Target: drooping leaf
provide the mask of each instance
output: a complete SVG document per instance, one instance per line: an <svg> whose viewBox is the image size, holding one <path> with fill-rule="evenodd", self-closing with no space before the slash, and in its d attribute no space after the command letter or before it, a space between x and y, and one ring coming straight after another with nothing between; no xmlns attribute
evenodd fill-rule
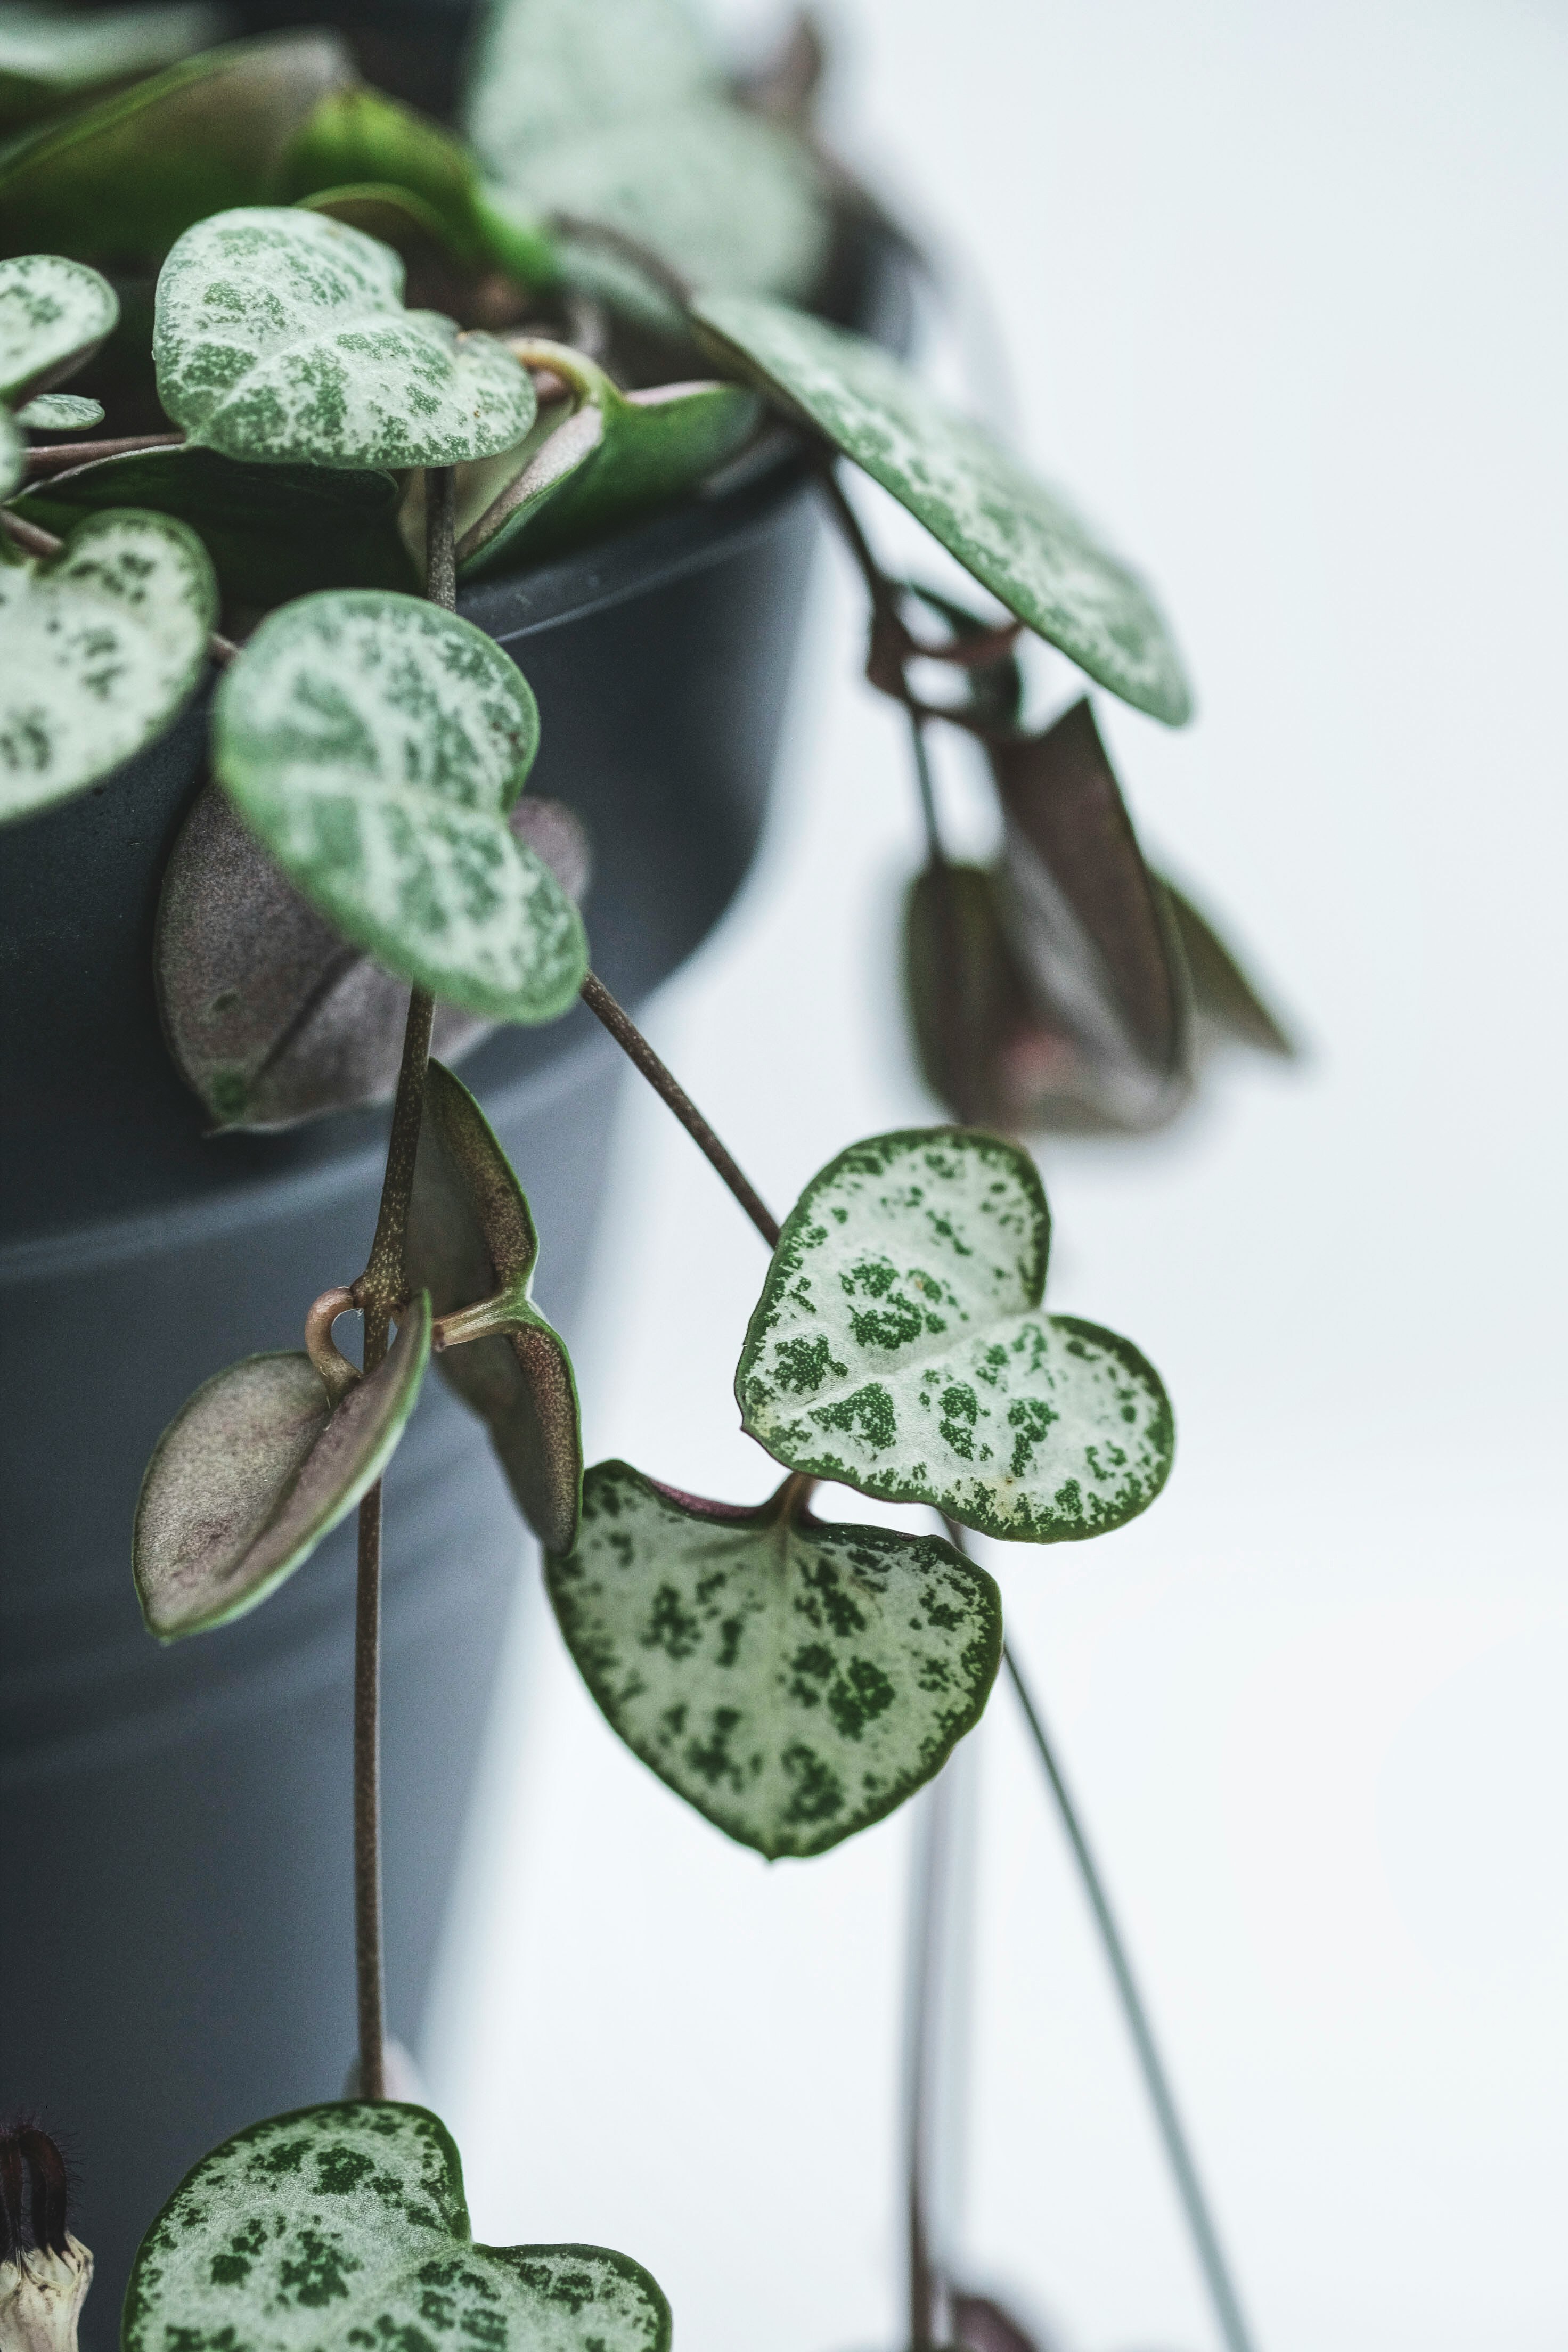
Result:
<svg viewBox="0 0 1568 2352"><path fill-rule="evenodd" d="M826 1525L787 1506L788 1486L760 1509L731 1508L661 1487L621 1462L606 1462L587 1473L582 1532L574 1553L547 1563L547 1584L564 1637L594 1697L620 1738L671 1788L730 1836L770 1857L816 1855L891 1811L935 1772L982 1713L1000 1660L1001 1605L994 1581L940 1538L866 1527Z"/></svg>
<svg viewBox="0 0 1568 2352"><path fill-rule="evenodd" d="M281 162L279 195L288 201L354 185L380 184L410 193L436 217L454 256L469 268L497 268L529 285L547 288L559 280L559 265L551 241L542 229L488 200L477 159L466 143L435 122L373 89L358 86L330 92L297 132Z"/></svg>
<svg viewBox="0 0 1568 2352"><path fill-rule="evenodd" d="M186 2176L142 2241L122 2315L122 2352L169 2352L172 2346L224 2347L224 2352L356 2352L363 2347L483 2346L486 2352L668 2352L669 2308L655 2280L625 2254L589 2245L489 2247L473 2243L458 2151L443 2125L424 2108L395 2103L347 2101L298 2110L249 2126L204 2158Z"/></svg>
<svg viewBox="0 0 1568 2352"><path fill-rule="evenodd" d="M334 1406L321 1373L304 1352L256 1356L227 1368L197 1390L160 1438L142 1483L133 1534L133 1574L147 1628L165 1643L227 1622L254 1608L300 1566L383 1473L415 1403L430 1352L430 1302L422 1295L408 1309L389 1353L375 1372L354 1382Z"/></svg>
<svg viewBox="0 0 1568 2352"><path fill-rule="evenodd" d="M497 173L507 173L518 153L546 149L574 136L721 94L723 80L714 47L689 0L598 0L589 8L575 0L497 0L488 12L466 100L466 128Z"/></svg>
<svg viewBox="0 0 1568 2352"><path fill-rule="evenodd" d="M1009 946L998 907L997 877L990 870L949 864L925 869L910 886L904 908L905 980L913 1040L921 1073L934 1096L962 1122L1023 1135L1067 1123L1059 1113L1078 1111L1083 1083L1080 1051L1072 1037L1048 1021L1031 998Z"/></svg>
<svg viewBox="0 0 1568 2352"><path fill-rule="evenodd" d="M1078 1047L1077 1094L1084 1110L1121 1129L1152 1129L1171 1118L1190 1092L1192 1070L1189 992L1181 950L1158 888L1146 866L1087 698L1042 733L994 743L989 753L1006 821L998 903L1015 958L1036 1004Z"/></svg>
<svg viewBox="0 0 1568 2352"><path fill-rule="evenodd" d="M405 1253L409 1278L429 1292L436 1314L443 1318L484 1307L484 1313L461 1318L479 1334L443 1347L437 1359L445 1377L485 1423L519 1507L547 1551L567 1551L576 1539L583 1476L582 1438L574 1371L565 1344L530 1301L539 1244L529 1204L511 1166L473 1096L447 1069L431 1062Z"/></svg>
<svg viewBox="0 0 1568 2352"><path fill-rule="evenodd" d="M10 127L43 119L81 101L84 94L154 71L206 47L221 37L225 11L197 0L174 0L174 4L110 8L85 17L62 12L58 5L8 5L0 15L0 125Z"/></svg>
<svg viewBox="0 0 1568 2352"><path fill-rule="evenodd" d="M105 413L99 401L69 394L42 394L29 400L16 414L16 422L30 431L65 432L81 431L102 422Z"/></svg>
<svg viewBox="0 0 1568 2352"><path fill-rule="evenodd" d="M172 447L126 452L40 479L29 490L18 511L53 531L68 532L81 513L128 505L178 517L191 525L206 548L226 601L264 608L320 589L351 587L414 589L419 581L398 530L399 483L385 470L246 464L190 443Z"/></svg>
<svg viewBox="0 0 1568 2352"><path fill-rule="evenodd" d="M8 243L126 267L157 262L184 230L222 208L265 203L273 193L280 156L288 142L324 92L354 79L352 57L335 33L304 31L231 43L168 68L37 132L0 155L0 213Z"/></svg>
<svg viewBox="0 0 1568 2352"><path fill-rule="evenodd" d="M94 270L54 254L32 253L0 262L0 401L17 405L69 376L97 350L113 328L119 314L119 302L110 286Z"/></svg>
<svg viewBox="0 0 1568 2352"><path fill-rule="evenodd" d="M582 919L546 866L510 833L505 818L521 791L538 742L537 712L530 688L506 654L473 625L421 599L367 590L307 596L270 615L224 677L214 707L214 771L246 820L302 893L353 942L405 980L485 1018L531 1023L552 1020L572 1004L587 970Z"/></svg>
<svg viewBox="0 0 1568 2352"><path fill-rule="evenodd" d="M1103 547L1065 503L973 425L952 414L900 363L868 341L775 301L714 293L698 299L691 313L700 334L726 362L770 391L787 412L803 417L894 496L1005 605L1111 691L1168 723L1180 724L1191 715L1190 695L1177 654L1147 588Z"/></svg>
<svg viewBox="0 0 1568 2352"><path fill-rule="evenodd" d="M1168 878L1154 877L1169 909L1189 972L1200 1049L1229 1040L1282 1058L1294 1058L1298 1049L1252 981L1211 923Z"/></svg>
<svg viewBox="0 0 1568 2352"><path fill-rule="evenodd" d="M164 875L155 932L154 969L164 1034L180 1074L220 1128L273 1131L352 1107L390 1101L396 1086L409 986L353 946L293 887L218 787L199 794L174 844ZM580 903L590 874L588 845L582 824L563 804L524 793L507 814L508 827L547 866L570 898ZM493 1024L445 1003L436 1009L431 1045L445 1062L453 1063L490 1034Z"/></svg>
<svg viewBox="0 0 1568 2352"><path fill-rule="evenodd" d="M201 543L183 524L156 515L115 510L88 518L54 558L0 555L0 824L49 807L94 783L158 735L183 707L203 675L209 633L216 618L216 585Z"/></svg>
<svg viewBox="0 0 1568 2352"><path fill-rule="evenodd" d="M500 451L522 438L535 414L532 381L502 345L481 334L460 335L448 319L402 309L403 265L391 249L322 215L299 209L261 206L221 213L187 230L170 252L158 282L154 344L160 399L193 440L252 463L368 467L450 464Z"/></svg>
<svg viewBox="0 0 1568 2352"><path fill-rule="evenodd" d="M548 368L571 387L576 404L458 541L458 556L465 576L482 576L526 556L535 561L612 532L688 491L742 446L755 428L762 403L743 388L724 383L674 384L624 394L596 363L567 347L538 339L511 343L530 368Z"/></svg>
<svg viewBox="0 0 1568 2352"><path fill-rule="evenodd" d="M1050 1223L1037 1171L1023 1150L983 1133L935 1129L900 1131L852 1146L814 1178L787 1218L741 1356L735 1388L745 1429L790 1468L847 1484L891 1501L930 1503L957 1521L1002 1538L1043 1542L1085 1538L1116 1528L1148 1507L1166 1480L1174 1444L1170 1405L1155 1371L1128 1341L1087 1321L1041 1312Z"/></svg>
<svg viewBox="0 0 1568 2352"><path fill-rule="evenodd" d="M953 2285L949 2290L952 2341L963 2352L1057 2352L1054 2339L1045 2337L1037 2326L1026 2326L1016 2315L993 2297Z"/></svg>

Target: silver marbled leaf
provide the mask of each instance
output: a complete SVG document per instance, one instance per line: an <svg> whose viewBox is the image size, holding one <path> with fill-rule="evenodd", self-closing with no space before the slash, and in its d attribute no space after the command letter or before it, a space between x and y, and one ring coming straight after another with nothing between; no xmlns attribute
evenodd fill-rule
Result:
<svg viewBox="0 0 1568 2352"><path fill-rule="evenodd" d="M31 431L68 432L80 431L102 422L105 413L101 404L94 399L68 394L43 394L30 399L16 414L16 423Z"/></svg>
<svg viewBox="0 0 1568 2352"><path fill-rule="evenodd" d="M111 331L119 317L119 299L106 279L84 264L55 254L33 253L0 261L0 402L17 404L61 382L87 361Z"/></svg>

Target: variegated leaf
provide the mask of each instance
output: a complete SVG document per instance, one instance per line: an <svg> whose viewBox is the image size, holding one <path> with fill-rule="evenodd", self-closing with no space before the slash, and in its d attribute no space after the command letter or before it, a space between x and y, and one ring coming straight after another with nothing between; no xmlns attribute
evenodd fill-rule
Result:
<svg viewBox="0 0 1568 2352"><path fill-rule="evenodd" d="M762 407L757 396L732 383L677 383L624 394L596 363L567 347L535 338L510 345L530 368L547 369L570 387L575 404L462 534L457 552L465 576L481 576L523 558L538 560L612 532L686 492L738 450L753 432Z"/></svg>
<svg viewBox="0 0 1568 2352"><path fill-rule="evenodd" d="M583 1475L582 1440L574 1377L568 1349L530 1297L539 1254L536 1229L519 1180L473 1096L439 1062L430 1064L405 1255L409 1279L428 1291L440 1323L438 1365L451 1384L485 1423L520 1509L547 1551L568 1551L576 1538Z"/></svg>
<svg viewBox="0 0 1568 2352"><path fill-rule="evenodd" d="M16 422L30 431L65 432L80 431L103 422L105 411L97 400L68 394L42 394L29 400L17 413Z"/></svg>
<svg viewBox="0 0 1568 2352"><path fill-rule="evenodd" d="M300 209L260 206L221 213L193 226L173 247L158 280L154 339L160 399L194 441L249 462L367 467L441 465L473 459L508 447L526 435L536 407L531 378L501 345L483 334L462 335L440 314L403 310L404 264L390 248L323 215Z"/></svg>
<svg viewBox="0 0 1568 2352"><path fill-rule="evenodd" d="M520 152L544 149L576 135L722 93L722 73L711 41L690 0L598 0L589 8L577 0L496 0L488 10L467 99L465 127L495 170L505 173Z"/></svg>
<svg viewBox="0 0 1568 2352"><path fill-rule="evenodd" d="M382 1474L416 1400L431 1345L430 1303L422 1295L408 1310L388 1355L374 1373L353 1383L335 1404L321 1374L304 1352L247 1358L216 1375L195 1393L160 1438L142 1483L133 1534L133 1574L148 1631L165 1643L225 1623L252 1610L302 1564Z"/></svg>
<svg viewBox="0 0 1568 2352"><path fill-rule="evenodd" d="M62 14L57 5L8 5L0 15L0 125L12 126L56 113L94 89L153 72L204 47L222 37L226 11L203 0L165 0L165 4L110 8L84 17Z"/></svg>
<svg viewBox="0 0 1568 2352"><path fill-rule="evenodd" d="M141 2243L127 2294L121 2337L129 2352L354 2352L369 2345L431 2352L438 2347L484 2347L484 2352L668 2352L669 2308L655 2280L625 2254L589 2245L489 2247L473 2243L458 2149L437 2118L420 2106L347 2101L298 2110L249 2126L201 2159L165 2204Z"/></svg>
<svg viewBox="0 0 1568 2352"><path fill-rule="evenodd" d="M211 567L196 536L182 524L153 514L112 510L84 520L55 558L0 557L0 824L47 807L91 785L153 740L175 716L201 679L218 600Z"/></svg>
<svg viewBox="0 0 1568 2352"><path fill-rule="evenodd" d="M183 230L223 208L268 201L286 142L326 90L354 79L353 59L336 34L318 29L228 44L166 68L37 131L0 154L0 215L12 246L139 268L159 261Z"/></svg>
<svg viewBox="0 0 1568 2352"><path fill-rule="evenodd" d="M55 254L31 253L0 262L0 403L20 404L67 378L89 359L110 332L119 317L119 300L111 287L97 271Z"/></svg>
<svg viewBox="0 0 1568 2352"><path fill-rule="evenodd" d="M659 1486L623 1463L605 1462L587 1473L577 1549L547 1564L547 1584L563 1635L594 1697L618 1735L668 1785L730 1836L772 1858L818 1854L889 1813L936 1772L982 1713L1001 1657L1001 1606L994 1581L940 1538L867 1527L824 1525L791 1505L789 1485L760 1509L731 1508Z"/></svg>
<svg viewBox="0 0 1568 2352"><path fill-rule="evenodd" d="M1170 1405L1156 1372L1128 1341L1092 1324L1040 1311L1049 1241L1049 1217L1037 1170L1022 1150L983 1133L935 1129L900 1131L852 1146L813 1179L786 1221L741 1356L735 1388L746 1430L792 1469L843 1482L891 1501L930 1503L954 1519L997 1538L1040 1542L1080 1539L1109 1531L1145 1510L1165 1483L1174 1445Z"/></svg>
<svg viewBox="0 0 1568 2352"><path fill-rule="evenodd" d="M391 1100L398 1076L409 986L354 947L294 888L218 786L200 793L171 851L160 898L154 941L154 972L164 1034L178 1070L219 1128L276 1131L343 1109ZM582 824L562 803L524 793L507 814L508 828L542 860L570 898L580 904L591 871L588 845ZM450 1005L436 1007L431 1047L450 1065L491 1034L493 1024Z"/></svg>
<svg viewBox="0 0 1568 2352"><path fill-rule="evenodd" d="M345 592L305 597L269 616L224 677L214 708L214 769L245 819L300 891L353 942L412 983L484 1017L531 1024L552 1019L570 1007L587 971L586 943L579 913L542 862L513 836L505 820L531 764L539 730L533 696L509 656L479 629L430 603L390 593Z"/></svg>
<svg viewBox="0 0 1568 2352"><path fill-rule="evenodd" d="M1100 545L1067 504L973 425L951 412L900 362L866 340L775 301L715 292L694 303L692 318L703 340L888 489L1005 605L1118 696L1171 724L1189 718L1192 702L1180 659L1152 598L1138 578Z"/></svg>

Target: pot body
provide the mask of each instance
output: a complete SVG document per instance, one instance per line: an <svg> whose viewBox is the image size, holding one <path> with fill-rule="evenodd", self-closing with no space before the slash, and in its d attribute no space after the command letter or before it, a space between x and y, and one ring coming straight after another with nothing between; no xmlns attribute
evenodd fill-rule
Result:
<svg viewBox="0 0 1568 2352"><path fill-rule="evenodd" d="M0 904L7 910L0 992L0 1431L5 1504L0 1581L0 1762L6 1888L0 1947L0 2108L34 2111L69 2149L80 2180L76 2227L98 2256L83 2341L108 2347L139 2234L195 2158L250 2119L340 2094L354 2044L349 1755L354 1534L351 1521L265 1606L234 1625L161 1652L142 1631L129 1576L129 1535L141 1473L161 1428L204 1378L242 1354L298 1344L310 1300L363 1265L375 1214L385 1115L349 1114L282 1137L208 1139L163 1048L151 977L152 919L168 845L203 778L203 711L92 795L0 836ZM515 654L539 696L543 738L533 782L585 817L596 855L585 911L597 969L633 1004L689 954L731 898L752 854L764 804L815 527L808 489L792 460L584 555L468 594L463 608ZM528 1542L479 1428L434 1372L388 1476L384 1752L389 2030L415 2043L509 1607ZM582 1008L549 1030L497 1034L463 1065L521 1174L542 1234L539 1301L571 1339L599 1201L620 1064Z"/></svg>

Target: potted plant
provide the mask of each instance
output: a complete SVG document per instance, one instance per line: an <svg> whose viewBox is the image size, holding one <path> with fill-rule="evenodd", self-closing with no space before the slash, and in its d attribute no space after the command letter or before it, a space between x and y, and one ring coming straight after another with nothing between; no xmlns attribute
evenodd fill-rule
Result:
<svg viewBox="0 0 1568 2352"><path fill-rule="evenodd" d="M416 2013L515 1556L517 1509L539 1537L561 1629L612 1727L720 1830L772 1855L808 1858L888 1813L932 1776L984 1706L1003 1653L999 1602L962 1530L1038 1543L1100 1536L1149 1506L1170 1468L1170 1402L1131 1342L1042 1310L1049 1218L1020 1134L1067 1122L1137 1130L1173 1115L1215 1040L1284 1041L1214 931L1144 864L1087 702L1043 731L1026 719L1022 632L1059 646L1100 686L1172 724L1189 710L1180 658L1143 584L1018 463L937 404L895 357L908 252L811 131L816 49L804 33L738 89L672 0L588 13L552 0L501 0L481 27L455 130L373 86L339 35L305 29L173 55L208 29L202 10L46 21L0 86L20 128L0 161L0 371L8 500L0 512L0 856L16 973L5 1047L22 1213L6 1242L17 1785L26 1790L29 1948L16 1948L19 2095L83 2141L100 2261L117 2273L185 2167L202 2159L143 2241L126 2305L127 2343L256 2325L268 2296L359 2330L468 2309L517 2338L659 2340L668 2317L647 2274L603 2249L472 2249L455 2151L425 2111L386 2096L381 1786L395 2013ZM867 580L871 683L908 708L930 852L907 909L912 1031L944 1123L847 1144L780 1224L624 1011L692 946L744 870L763 797L815 506L834 516ZM773 1252L736 1375L744 1424L784 1470L763 1511L681 1496L622 1463L584 1468L564 1322L591 1217L616 1047L661 1092ZM1002 863L972 870L948 857L922 753L932 724L982 738L1007 821ZM984 610L889 577L865 537L839 459L891 490L979 583ZM6 2142L7 2252L18 2295L71 2253L47 2134ZM822 1480L926 1508L903 1533L816 1519L810 1496ZM357 2009L360 2096L328 2101ZM929 2342L942 2297L927 2278L912 2333ZM134 1507L136 1617L118 1563ZM569 1279L533 1302L540 1249ZM363 1319L361 1361L339 1350L342 1316Z"/></svg>

